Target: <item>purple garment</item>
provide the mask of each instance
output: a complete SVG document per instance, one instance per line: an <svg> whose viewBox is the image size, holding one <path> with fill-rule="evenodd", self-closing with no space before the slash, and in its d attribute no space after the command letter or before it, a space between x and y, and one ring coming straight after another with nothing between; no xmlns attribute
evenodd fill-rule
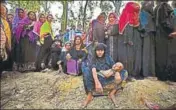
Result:
<svg viewBox="0 0 176 110"><path fill-rule="evenodd" d="M14 18L12 22L12 32L15 33L16 28L18 25L18 24L22 19L19 18L18 14L19 10L24 10L21 8L16 8L15 14Z"/></svg>
<svg viewBox="0 0 176 110"><path fill-rule="evenodd" d="M78 75L79 73L79 66L76 60L70 59L71 60L67 61L67 73L71 75Z"/></svg>
<svg viewBox="0 0 176 110"><path fill-rule="evenodd" d="M25 18L19 22L17 26L15 32L15 36L18 44L21 36L24 37L26 35L30 36L29 37L29 40L33 42L34 42L35 38L36 38L33 32L31 31L33 30L28 30L24 29L25 27L23 26L28 25L32 24L31 23L31 22L28 17Z"/></svg>

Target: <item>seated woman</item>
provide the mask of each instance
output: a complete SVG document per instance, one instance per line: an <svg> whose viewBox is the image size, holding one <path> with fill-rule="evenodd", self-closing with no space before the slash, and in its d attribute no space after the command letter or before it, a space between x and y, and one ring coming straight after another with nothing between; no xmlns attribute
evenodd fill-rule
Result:
<svg viewBox="0 0 176 110"><path fill-rule="evenodd" d="M69 74L76 75L80 75L81 71L81 65L82 61L83 61L85 60L87 55L86 52L85 46L83 44L83 40L82 42L81 36L75 36L74 42L73 46L70 51L70 52L71 53L66 55L67 63L67 73Z"/></svg>
<svg viewBox="0 0 176 110"><path fill-rule="evenodd" d="M62 50L60 57L60 61L56 63L59 65L61 64L62 69L64 73L67 73L67 67L66 69L67 63L66 55L70 52L71 48L71 42L67 42L66 41L65 46ZM59 69L60 69L60 68L59 67Z"/></svg>
<svg viewBox="0 0 176 110"><path fill-rule="evenodd" d="M123 66L118 66L119 64L114 65L114 62L110 56L106 52L106 45L100 43L96 46L95 51L95 57L93 59L91 68L85 72L83 72L85 89L87 90L87 97L84 103L83 102L83 107L85 107L90 103L93 98L93 94L94 90L99 93L103 93L103 87L104 87L110 84L114 84L114 82L117 82L116 85L119 85L121 82L121 77L118 75L121 74L121 73L126 74L126 73L125 69L123 72ZM116 73L117 73L116 76L111 75L108 77L104 77L102 76L97 73L103 70L108 70L112 68L113 66L113 69L117 70ZM110 97L115 105L115 96L114 96L117 91L117 87L115 85L111 92L110 90L109 97L109 99ZM116 78L118 80L115 80L115 76ZM125 79L126 81L126 78L122 78ZM122 75L125 76L127 75ZM119 71L119 74L118 73Z"/></svg>
<svg viewBox="0 0 176 110"><path fill-rule="evenodd" d="M53 44L51 46L50 54L48 58L48 64L49 68L53 68L51 69L57 70L58 68L57 62L60 60L60 56L62 48L62 41L60 40L56 40L58 39L54 40Z"/></svg>

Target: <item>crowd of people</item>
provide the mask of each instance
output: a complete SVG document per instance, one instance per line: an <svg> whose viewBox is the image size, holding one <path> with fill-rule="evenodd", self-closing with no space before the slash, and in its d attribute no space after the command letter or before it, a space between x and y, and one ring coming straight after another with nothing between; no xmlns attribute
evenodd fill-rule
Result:
<svg viewBox="0 0 176 110"><path fill-rule="evenodd" d="M142 76L145 77L155 76L162 80L169 80L176 81L176 49L173 48L176 46L176 2L172 2L172 7L168 4L167 1L158 1L156 7L154 8L154 1L146 1L142 2L141 6L135 2L128 2L122 12L120 16L113 12L108 15L108 16L103 12L95 19L90 22L88 31L85 33L80 28L76 28L74 24L70 30L66 30L66 34L61 34L61 30L59 35L54 35L52 28L53 15L49 14L47 15L41 14L37 17L35 12L29 11L27 14L23 8L17 8L15 14L8 14L8 10L4 4L1 4L1 25L0 23L1 31L0 66L1 72L5 70L25 72L32 71L41 71L46 70L46 68L57 70L62 68L64 73L71 75L83 75L84 86L87 94L87 98L84 104L85 107L93 98L92 90L96 88L96 91L103 92L102 87L115 81L115 85L123 84L129 76L136 77ZM114 95L117 91L117 86L110 92L110 97L114 103ZM106 23L106 18L109 21Z"/></svg>

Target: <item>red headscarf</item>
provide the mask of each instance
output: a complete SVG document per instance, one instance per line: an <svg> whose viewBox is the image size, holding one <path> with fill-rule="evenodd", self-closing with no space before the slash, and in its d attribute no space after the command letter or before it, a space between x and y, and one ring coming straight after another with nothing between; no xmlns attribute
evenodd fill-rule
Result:
<svg viewBox="0 0 176 110"><path fill-rule="evenodd" d="M120 17L119 22L119 33L122 34L123 34L123 32L125 28L128 24L131 26L135 27L139 26L140 22L139 23L139 19L140 5L138 3L132 2L128 2L123 10L123 11Z"/></svg>
<svg viewBox="0 0 176 110"><path fill-rule="evenodd" d="M109 19L111 15L113 15L115 19L115 20L112 24L110 21L107 25L108 28L110 25L118 24L118 18L116 13L114 12L113 12L109 14L108 19Z"/></svg>

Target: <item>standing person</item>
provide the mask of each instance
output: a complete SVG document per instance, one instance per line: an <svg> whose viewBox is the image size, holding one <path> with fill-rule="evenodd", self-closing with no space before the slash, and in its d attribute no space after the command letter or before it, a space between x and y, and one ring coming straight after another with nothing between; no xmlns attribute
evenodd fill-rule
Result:
<svg viewBox="0 0 176 110"><path fill-rule="evenodd" d="M118 61L117 56L118 58L117 54L118 56L117 51L118 45L117 41L118 43L118 18L116 14L117 13L110 13L108 17L108 21L109 21L106 28L107 28L107 31L105 33L107 36L106 44L108 48L108 50L110 54L110 55L116 63Z"/></svg>
<svg viewBox="0 0 176 110"><path fill-rule="evenodd" d="M89 26L86 36L86 44L89 45L93 40L93 25L94 25L96 20L92 20L89 24Z"/></svg>
<svg viewBox="0 0 176 110"><path fill-rule="evenodd" d="M46 19L44 14L39 14L39 18L38 21L36 21L34 25L33 32L35 34L36 38L36 45L37 43L36 48L36 58L40 49L41 44L40 43L40 29L43 24L44 23Z"/></svg>
<svg viewBox="0 0 176 110"><path fill-rule="evenodd" d="M16 37L15 33L16 35L15 31L16 33L16 28L18 25L18 23L22 21L26 16L24 9L20 8L16 8L15 15L14 14L14 19L12 21L12 55L13 63L13 67L16 67L14 66L18 64L14 63L20 61L20 58L23 58L19 55L21 55L20 50L21 52L21 47L19 43L17 43Z"/></svg>
<svg viewBox="0 0 176 110"><path fill-rule="evenodd" d="M154 37L156 29L155 27L154 18L154 11L153 13L154 2L152 1L145 1L142 3L142 7L140 15L141 32L141 36L143 41L143 47L142 51L143 49L142 62L142 75L145 77L151 76L155 76L155 39Z"/></svg>
<svg viewBox="0 0 176 110"><path fill-rule="evenodd" d="M81 66L82 62L86 59L87 53L86 55L85 47L81 38L81 36L75 36L74 42L73 46L70 51L70 55L68 54L66 55L67 63L67 73L73 75L80 75L81 73Z"/></svg>
<svg viewBox="0 0 176 110"><path fill-rule="evenodd" d="M5 45L1 45L3 49L6 54L6 57L2 63L1 64L3 65L0 65L3 70L10 70L12 69L12 65L11 50L11 32L9 24L7 20L7 13L8 11L5 5L5 4L2 3L1 6L1 11L0 9L1 13L1 27L2 31L1 29L2 35L2 39L1 39L3 43L3 38L4 40Z"/></svg>
<svg viewBox="0 0 176 110"><path fill-rule="evenodd" d="M93 40L96 40L100 43L105 43L105 24L106 16L105 12L103 12L97 17L97 21L93 28Z"/></svg>
<svg viewBox="0 0 176 110"><path fill-rule="evenodd" d="M132 2L128 2L123 10L121 15L119 19L119 32L120 34L118 38L118 47L117 51L118 55L118 60L124 64L124 66L128 71L130 76L139 76L141 71L141 67L142 61L141 63L142 51L142 40L140 36L140 34L138 30L139 24L140 26L139 17L140 7L138 3Z"/></svg>
<svg viewBox="0 0 176 110"><path fill-rule="evenodd" d="M174 9L173 13L172 13L174 17L173 18L173 24L174 24L173 26L174 30L169 36L168 51L168 60L167 64L168 72L168 79L172 81L176 81L176 49L174 49L176 46L176 1L173 1L172 6Z"/></svg>
<svg viewBox="0 0 176 110"><path fill-rule="evenodd" d="M51 25L53 18L53 17L50 13L47 17L46 21L44 22L40 29L40 39L41 47L39 52L37 56L36 67L36 71L40 71L43 67L44 69L44 66L48 63L47 59L49 55L50 51L50 48L54 39L54 37L52 29L52 23Z"/></svg>
<svg viewBox="0 0 176 110"><path fill-rule="evenodd" d="M35 52L36 50L36 41L35 41L36 39L34 33L31 31L33 31L33 27L35 23L36 19L36 15L35 12L31 11L29 13L28 11L27 17L23 19L23 20L19 22L16 28L15 34L17 45L18 43L20 47L20 51L15 51L17 52L21 52L17 54L20 54L20 56L16 55L16 57L18 57L15 63L17 64L15 66L14 64L14 69L21 72L31 71L35 70L35 64L34 66L36 58Z"/></svg>
<svg viewBox="0 0 176 110"><path fill-rule="evenodd" d="M169 18L170 15L173 10L172 10L171 6L167 3L169 1L167 0L163 1L159 0L158 3L158 4L155 8L155 17L156 31L156 36L155 40L156 46L156 76L157 76L159 80L167 80L168 78L167 62L168 58L168 37L169 35L173 30L171 26L172 24Z"/></svg>
<svg viewBox="0 0 176 110"><path fill-rule="evenodd" d="M7 20L9 24L11 31L12 29L12 24L14 17L14 15L12 14L8 14L7 17L8 20Z"/></svg>

